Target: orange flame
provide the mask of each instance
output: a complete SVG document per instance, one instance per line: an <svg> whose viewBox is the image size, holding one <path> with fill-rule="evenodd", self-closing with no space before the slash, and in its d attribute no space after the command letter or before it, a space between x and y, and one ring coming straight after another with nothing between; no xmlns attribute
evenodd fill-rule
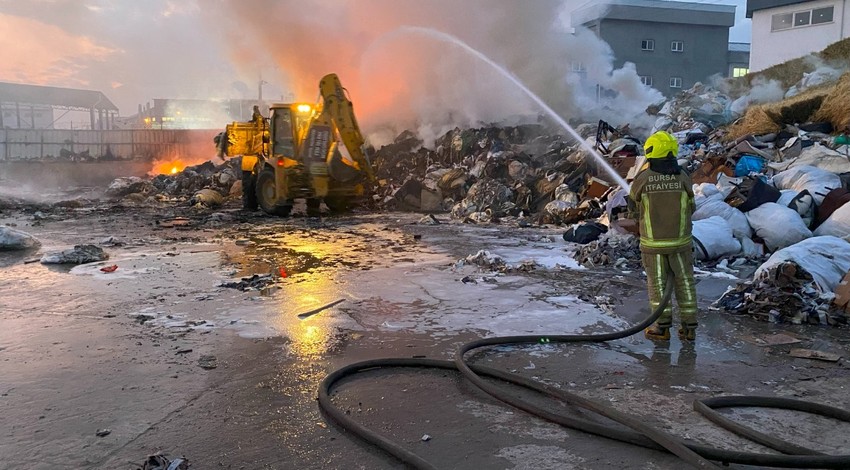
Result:
<svg viewBox="0 0 850 470"><path fill-rule="evenodd" d="M174 159L158 160L153 163L153 167L148 173L153 176L163 174L169 174L174 175L184 170L188 165L180 158Z"/></svg>

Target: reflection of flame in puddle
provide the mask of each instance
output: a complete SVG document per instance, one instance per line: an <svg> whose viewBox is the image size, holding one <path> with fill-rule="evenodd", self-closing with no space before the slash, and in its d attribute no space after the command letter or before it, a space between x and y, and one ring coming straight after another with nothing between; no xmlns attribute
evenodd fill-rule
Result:
<svg viewBox="0 0 850 470"><path fill-rule="evenodd" d="M283 328L290 340L290 349L293 354L303 358L313 358L327 353L334 345L335 330L332 315L333 307L329 308L303 320L296 318L298 314L312 310L346 296L339 292L337 281L331 276L323 275L309 276L301 275L298 282L283 285L278 297L281 302L279 310L280 316L276 320Z"/></svg>

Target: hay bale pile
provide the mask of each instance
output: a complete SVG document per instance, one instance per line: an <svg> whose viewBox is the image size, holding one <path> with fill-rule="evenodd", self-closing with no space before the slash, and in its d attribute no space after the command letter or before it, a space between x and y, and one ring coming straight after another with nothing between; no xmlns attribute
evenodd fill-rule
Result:
<svg viewBox="0 0 850 470"><path fill-rule="evenodd" d="M837 129L844 129L850 126L850 73L845 73L831 91L825 98L823 104L815 114L813 119L816 121L826 121L831 123Z"/></svg>
<svg viewBox="0 0 850 470"><path fill-rule="evenodd" d="M829 122L837 129L841 129L850 124L850 72L843 75L837 83L829 85L810 88L799 94L775 103L753 106L749 108L743 118L730 127L727 136L727 140L735 140L748 135L762 135L776 132L780 130L786 125L809 122Z"/></svg>

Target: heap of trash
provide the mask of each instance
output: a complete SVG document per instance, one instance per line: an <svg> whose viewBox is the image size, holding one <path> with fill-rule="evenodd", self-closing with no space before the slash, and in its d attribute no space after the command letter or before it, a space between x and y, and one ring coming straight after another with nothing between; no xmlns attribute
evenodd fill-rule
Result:
<svg viewBox="0 0 850 470"><path fill-rule="evenodd" d="M160 174L148 179L134 176L117 178L107 187L106 196L123 204L133 204L156 203L166 201L185 201L192 205L198 205L206 207L219 207L227 197L242 197L240 160L236 158L217 165L210 160L198 165L186 167L183 171L172 174Z"/></svg>
<svg viewBox="0 0 850 470"><path fill-rule="evenodd" d="M739 266L745 262L760 264L753 279L731 290L716 304L729 311L777 321L830 324L842 323L844 315L834 304L835 289L850 270L850 260L834 253L850 253L850 117L845 108L850 99L850 68L846 62L818 68L781 81L758 76L743 87L741 82L711 85L697 84L666 102L651 106L646 112L656 119L651 129L631 129L628 122L616 126L604 121L575 125L584 143L541 124L452 130L436 140L430 149L411 132L402 133L392 144L377 150L374 160L379 180L373 196L378 208L450 213L452 218L468 223L509 223L521 227L548 224L564 226L564 240L577 244L575 258L586 267L612 266L625 270L641 269L638 239L611 222L627 216L627 194L586 148L594 148L612 170L630 182L645 163L641 137L663 129L679 139L679 163L692 177L695 192L694 253L698 266ZM768 102L754 87L776 87L776 101Z"/></svg>

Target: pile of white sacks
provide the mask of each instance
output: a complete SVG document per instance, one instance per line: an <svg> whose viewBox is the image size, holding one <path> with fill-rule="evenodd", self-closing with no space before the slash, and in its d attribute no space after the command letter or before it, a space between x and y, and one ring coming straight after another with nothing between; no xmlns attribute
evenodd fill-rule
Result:
<svg viewBox="0 0 850 470"><path fill-rule="evenodd" d="M757 257L789 247L809 238L821 236L832 236L846 240L850 251L850 204L845 204L819 225L815 227L817 210L828 191L842 187L842 180L838 174L810 165L799 165L787 169L766 180L768 184L780 190L782 196L775 202L768 202L746 212L731 206L726 200L740 182L741 178L730 178L722 175L716 184L704 183L694 186L696 208L693 229L696 259L709 260L730 256Z"/></svg>
<svg viewBox="0 0 850 470"><path fill-rule="evenodd" d="M750 175L763 179L775 198L777 188L781 194L777 201L758 204L746 204L742 207L757 205L745 212L725 202L735 202L735 197L729 198L741 180L722 175L716 184L705 183L694 186L696 208L693 227L695 255L698 259L709 260L732 256L760 257L771 254L755 273L752 280L731 289L718 301L728 310L751 313L765 310L770 316L789 320L795 323L844 323L846 319L839 320L831 305L835 290L850 269L850 201L840 205L844 186L839 173L850 171L850 159L841 162L820 159L780 168L768 166L770 171L779 171L772 176ZM829 192L831 199L819 210ZM782 304L797 306L783 311Z"/></svg>

